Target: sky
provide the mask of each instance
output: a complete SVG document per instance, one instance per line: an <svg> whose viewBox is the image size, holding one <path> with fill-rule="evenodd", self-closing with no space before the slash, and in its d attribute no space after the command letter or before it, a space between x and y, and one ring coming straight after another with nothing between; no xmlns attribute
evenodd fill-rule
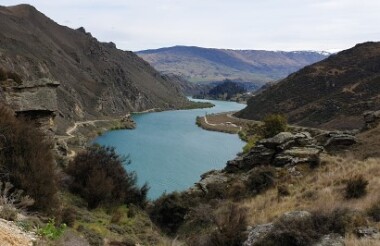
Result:
<svg viewBox="0 0 380 246"><path fill-rule="evenodd" d="M58 23L73 28L83 27L100 41L108 42L113 41L119 49L135 51L182 45L216 48L241 49L282 50L288 51L299 50L337 51L350 48L356 44L367 41L380 41L380 0L374 0L59 0L0 0L0 5L14 5L22 3L29 3Z"/></svg>

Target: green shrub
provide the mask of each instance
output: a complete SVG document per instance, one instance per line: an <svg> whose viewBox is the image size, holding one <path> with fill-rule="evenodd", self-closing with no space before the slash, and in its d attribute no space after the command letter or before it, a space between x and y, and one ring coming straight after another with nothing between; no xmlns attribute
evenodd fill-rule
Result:
<svg viewBox="0 0 380 246"><path fill-rule="evenodd" d="M175 192L170 194L164 194L154 202L154 205L149 213L152 220L168 233L175 233L185 220L185 216L188 212L190 208L189 203L179 193Z"/></svg>
<svg viewBox="0 0 380 246"><path fill-rule="evenodd" d="M16 119L13 112L4 106L0 106L0 172L6 180L13 184L16 189L24 190L25 194L30 196L35 202L33 206L35 208L50 212L56 208L58 204L57 195L57 189L55 168L54 159L51 151L52 147L51 143L46 140L43 133L28 122L24 120Z"/></svg>
<svg viewBox="0 0 380 246"><path fill-rule="evenodd" d="M345 197L348 199L354 198L358 198L362 197L367 193L366 188L368 184L368 181L364 179L364 177L360 175L361 176L356 176L348 180L346 185L345 192Z"/></svg>
<svg viewBox="0 0 380 246"><path fill-rule="evenodd" d="M247 187L253 194L257 194L273 186L275 182L275 169L272 167L267 166L269 167L261 167L253 169L250 174L247 183Z"/></svg>
<svg viewBox="0 0 380 246"><path fill-rule="evenodd" d="M58 226L55 225L55 223L54 219L50 219L48 223L44 226L38 229L37 233L42 236L47 238L51 240L55 240L59 238L64 232L66 228L66 224L62 224Z"/></svg>
<svg viewBox="0 0 380 246"><path fill-rule="evenodd" d="M263 120L264 125L262 127L262 134L264 138L267 138L272 137L276 135L281 132L287 131L287 122L286 118L282 115L278 114L273 114L266 116Z"/></svg>
<svg viewBox="0 0 380 246"><path fill-rule="evenodd" d="M146 202L146 196L149 188L146 184L140 188L136 186L136 176L134 172L127 172L123 165L130 163L129 158L122 158L116 153L114 148L93 145L77 155L74 160L69 163L66 172L73 178L69 188L75 193L79 195L87 201L89 208L95 208L102 204L106 205L134 204L144 206Z"/></svg>

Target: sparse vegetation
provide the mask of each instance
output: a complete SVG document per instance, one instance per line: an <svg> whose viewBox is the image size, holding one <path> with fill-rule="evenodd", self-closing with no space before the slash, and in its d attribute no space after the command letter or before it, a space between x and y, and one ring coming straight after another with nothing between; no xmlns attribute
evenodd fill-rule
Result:
<svg viewBox="0 0 380 246"><path fill-rule="evenodd" d="M136 177L135 173L126 171L124 167L131 161L127 158L123 158L116 154L115 149L110 147L105 147L94 145L89 147L84 151L78 154L72 162L70 162L66 171L72 178L70 189L75 193L83 197L88 203L88 208L97 208L100 204L107 205L116 205L133 203L141 206L145 206L147 192L149 188L146 184L140 188L136 186Z"/></svg>
<svg viewBox="0 0 380 246"><path fill-rule="evenodd" d="M57 226L54 219L50 219L47 224L46 224L42 227L38 229L38 234L51 240L55 240L59 238L64 232L66 228L66 226L67 225L63 224Z"/></svg>
<svg viewBox="0 0 380 246"><path fill-rule="evenodd" d="M346 185L345 192L345 197L348 199L355 198L359 198L363 196L367 193L366 188L368 184L368 182L363 176L359 175L360 176L356 176L348 180Z"/></svg>

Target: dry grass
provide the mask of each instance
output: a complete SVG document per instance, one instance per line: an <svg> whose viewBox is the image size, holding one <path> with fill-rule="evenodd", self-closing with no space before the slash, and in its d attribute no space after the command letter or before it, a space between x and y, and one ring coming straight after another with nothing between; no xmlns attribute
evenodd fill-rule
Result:
<svg viewBox="0 0 380 246"><path fill-rule="evenodd" d="M347 235L344 240L346 246L378 246L380 243L379 244L379 239L358 238L355 235L349 234L351 235Z"/></svg>
<svg viewBox="0 0 380 246"><path fill-rule="evenodd" d="M245 201L242 205L248 207L249 211L248 213L249 223L253 225L258 224L267 223L280 216L286 212L296 210L302 210L328 212L332 211L337 208L345 208L366 211L370 206L379 201L380 197L378 190L380 186L380 159L369 159L365 161L360 161L347 157L334 157L326 155L322 157L323 162L321 166L307 174L304 178L297 180L289 180L290 196L278 199L277 192L275 188L269 190L265 193ZM345 182L352 177L358 175L363 175L369 182L367 189L367 195L362 198L349 200L345 199L344 194Z"/></svg>

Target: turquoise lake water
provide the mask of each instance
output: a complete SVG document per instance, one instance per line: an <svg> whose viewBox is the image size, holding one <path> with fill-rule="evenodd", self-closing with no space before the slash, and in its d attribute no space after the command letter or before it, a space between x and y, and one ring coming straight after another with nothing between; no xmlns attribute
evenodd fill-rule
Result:
<svg viewBox="0 0 380 246"><path fill-rule="evenodd" d="M97 138L94 142L108 146L114 146L118 154L125 155L130 155L132 163L126 167L127 170L136 172L138 177L138 182L140 185L147 182L151 188L148 194L149 199L156 199L164 192L181 191L187 189L200 179L200 175L212 169L220 169L224 167L227 160L233 159L237 153L241 151L244 144L237 135L208 131L202 129L195 125L195 120L196 116L203 116L207 113L212 113L234 111L242 109L245 105L232 102L217 101L211 100L196 100L211 102L216 106L212 108L188 110L182 110L150 113L136 114L132 116L137 124L136 129L130 130L125 130L111 131Z"/></svg>

